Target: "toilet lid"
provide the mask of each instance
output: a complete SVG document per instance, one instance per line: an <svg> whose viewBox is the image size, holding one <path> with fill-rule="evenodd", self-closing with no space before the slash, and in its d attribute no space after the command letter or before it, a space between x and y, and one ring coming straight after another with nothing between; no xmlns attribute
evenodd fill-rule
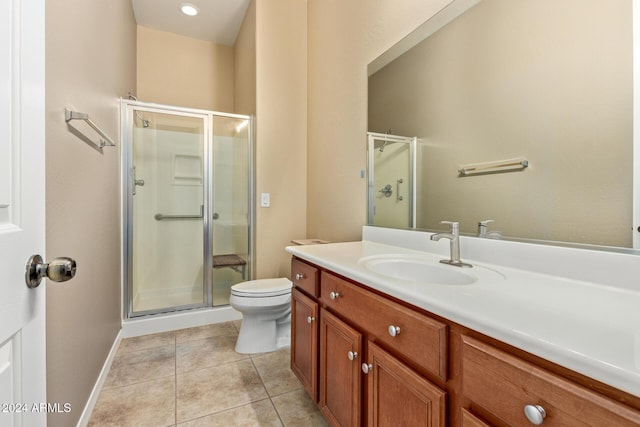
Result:
<svg viewBox="0 0 640 427"><path fill-rule="evenodd" d="M273 279L262 279L243 282L236 284L231 287L231 293L236 295L257 297L274 296L283 295L291 292L292 285L291 281L286 278L277 278Z"/></svg>

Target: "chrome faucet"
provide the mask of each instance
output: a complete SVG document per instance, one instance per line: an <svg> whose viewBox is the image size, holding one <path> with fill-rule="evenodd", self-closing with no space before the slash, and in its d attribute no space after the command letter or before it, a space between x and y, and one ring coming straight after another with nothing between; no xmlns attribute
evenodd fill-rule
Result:
<svg viewBox="0 0 640 427"><path fill-rule="evenodd" d="M477 236L482 238L497 239L501 239L503 234L499 231L489 231L489 224L495 221L493 220L483 220L478 223L478 231Z"/></svg>
<svg viewBox="0 0 640 427"><path fill-rule="evenodd" d="M464 267L468 268L473 266L470 264L462 262L460 258L459 229L459 222L441 221L441 224L449 224L452 230L448 233L440 233L431 235L430 239L434 241L438 241L443 238L450 239L450 259L440 260L440 263L448 264L459 267Z"/></svg>

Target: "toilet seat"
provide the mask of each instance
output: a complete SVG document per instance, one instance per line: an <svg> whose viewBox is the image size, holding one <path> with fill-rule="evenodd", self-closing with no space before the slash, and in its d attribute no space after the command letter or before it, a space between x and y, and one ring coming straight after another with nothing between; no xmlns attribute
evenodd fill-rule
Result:
<svg viewBox="0 0 640 427"><path fill-rule="evenodd" d="M278 278L274 279L262 279L243 282L236 284L231 287L231 294L239 297L254 298L275 297L290 294L291 292L292 285L291 281L285 278Z"/></svg>

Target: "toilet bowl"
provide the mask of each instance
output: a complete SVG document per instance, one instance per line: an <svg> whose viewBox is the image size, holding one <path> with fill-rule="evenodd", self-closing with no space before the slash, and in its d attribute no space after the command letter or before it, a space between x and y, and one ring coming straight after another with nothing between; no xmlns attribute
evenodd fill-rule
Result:
<svg viewBox="0 0 640 427"><path fill-rule="evenodd" d="M235 349L238 353L259 353L273 351L290 346L291 308L291 291L292 285L291 281L285 278L276 278L274 279L263 279L247 281L236 284L231 287L230 304L234 309L242 313L243 318Z"/></svg>

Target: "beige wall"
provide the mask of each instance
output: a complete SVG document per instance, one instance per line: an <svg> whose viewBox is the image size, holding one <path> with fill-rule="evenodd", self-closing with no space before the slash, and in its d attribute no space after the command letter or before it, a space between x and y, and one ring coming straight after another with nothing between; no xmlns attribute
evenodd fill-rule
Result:
<svg viewBox="0 0 640 427"><path fill-rule="evenodd" d="M256 0L256 103L257 125L256 152L257 203L256 236L257 277L289 276L290 256L284 251L284 247L291 244L290 239L306 238L306 201L307 69L307 13L305 0ZM262 192L271 193L271 208L260 208L259 199Z"/></svg>
<svg viewBox="0 0 640 427"><path fill-rule="evenodd" d="M374 2L366 0L308 0L308 179L307 226L308 236L335 241L359 240L366 220L366 183L359 173L365 169L367 118L367 64L447 4L448 0L382 0Z"/></svg>
<svg viewBox="0 0 640 427"><path fill-rule="evenodd" d="M250 2L243 22L234 45L234 112L238 114L255 115L256 111L256 0Z"/></svg>
<svg viewBox="0 0 640 427"><path fill-rule="evenodd" d="M462 232L475 233L478 220L495 219L490 228L500 230L505 236L631 247L632 179L632 48L631 3L577 0L516 2L508 0L494 0L479 4L372 76L369 85L369 130L381 132L391 127L395 132L420 138L418 186L418 228L441 229L440 220L460 221ZM520 173L507 173L458 178L458 165L507 159L525 156L531 167Z"/></svg>
<svg viewBox="0 0 640 427"><path fill-rule="evenodd" d="M85 112L115 140L119 142L119 97L135 90L135 24L129 0L75 2L68 0L48 0L46 7L46 229L46 259L69 255L78 261L77 277L66 283L47 283L47 401L52 402L69 402L72 408L70 414L49 414L48 421L50 427L76 425L121 325L120 258L120 214L119 145L98 152L69 131L64 121L64 106L73 105L79 110Z"/></svg>
<svg viewBox="0 0 640 427"><path fill-rule="evenodd" d="M226 46L145 27L138 25L137 36L137 98L142 101L225 112L234 111L233 94L234 87L233 80L233 47Z"/></svg>

